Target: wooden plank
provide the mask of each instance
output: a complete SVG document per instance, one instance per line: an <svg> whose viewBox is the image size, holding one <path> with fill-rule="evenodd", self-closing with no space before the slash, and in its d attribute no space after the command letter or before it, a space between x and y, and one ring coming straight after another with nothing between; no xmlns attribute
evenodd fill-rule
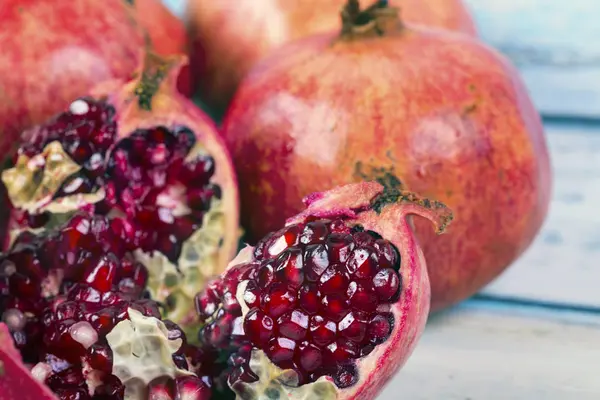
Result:
<svg viewBox="0 0 600 400"><path fill-rule="evenodd" d="M406 365L384 390L377 400L396 400L400 399L421 400L504 400L508 399L579 400L597 400L600 396L600 382L596 372L600 364L600 316L581 317L564 313L552 313L546 316L510 308L501 308L470 302L451 312L432 318L416 350Z"/></svg>
<svg viewBox="0 0 600 400"><path fill-rule="evenodd" d="M600 290L598 290L598 279L600 268L597 261L600 257L600 213L598 209L600 202L600 126L596 128L586 126L549 124L546 129L554 170L554 191L549 216L537 239L530 249L509 269L483 292L487 294L595 307L600 307Z"/></svg>
<svg viewBox="0 0 600 400"><path fill-rule="evenodd" d="M592 39L600 36L600 24L595 23L595 16L600 13L600 3L596 0L571 0L566 3L560 0L465 0L475 17L482 39L506 54L518 65L537 106L543 113L592 117L600 117L600 42Z"/></svg>

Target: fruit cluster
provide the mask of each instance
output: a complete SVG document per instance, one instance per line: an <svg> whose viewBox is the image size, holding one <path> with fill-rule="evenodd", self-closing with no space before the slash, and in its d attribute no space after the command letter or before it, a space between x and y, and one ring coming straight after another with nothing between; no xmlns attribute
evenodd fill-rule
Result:
<svg viewBox="0 0 600 400"><path fill-rule="evenodd" d="M506 268L531 242L546 215L550 185L549 162L541 124L518 75L505 59L477 40L474 25L460 0L402 0L402 20L396 2L379 0L365 8L356 0L299 0L212 2L188 0L187 27L157 0L55 0L51 8L42 0L7 0L0 19L14 34L0 36L3 50L0 151L7 155L0 178L0 398L79 400L207 399L373 399L408 359L423 330L430 308L441 309L468 297ZM214 118L225 115L220 128L187 97L195 90ZM240 220L248 243L239 250ZM438 237L453 220L452 208L457 216L448 234Z"/></svg>

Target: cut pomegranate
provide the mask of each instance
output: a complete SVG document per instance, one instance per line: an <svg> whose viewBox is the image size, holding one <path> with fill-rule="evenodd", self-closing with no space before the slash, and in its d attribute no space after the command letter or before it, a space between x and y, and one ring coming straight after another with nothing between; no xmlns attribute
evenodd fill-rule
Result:
<svg viewBox="0 0 600 400"><path fill-rule="evenodd" d="M162 384L174 388L173 396L164 399L181 398L183 392L188 393L190 399L209 399L210 387L187 369L196 366L188 364L187 353L193 351L180 327L169 321L161 321L160 304L146 298L145 288L148 276L146 268L134 259L129 250L136 247L134 242L121 235L124 223L123 219L78 213L58 229L42 231L38 234L23 232L16 240L11 251L0 259L0 313L25 361L35 365L31 372L38 381L46 383L60 399L108 398L112 399L143 398L155 392L162 393Z"/></svg>
<svg viewBox="0 0 600 400"><path fill-rule="evenodd" d="M236 249L238 213L236 181L228 155L214 126L193 104L176 92L175 83L183 61L178 58L165 60L149 54L138 79L124 85L120 82L107 82L92 91L91 95L73 101L68 110L45 123L25 132L26 141L20 147L15 157L13 167L4 171L2 177L15 210L10 223L11 241L23 229L39 230L54 226L67 219L78 209L102 216L121 245L134 252L135 259L144 263L149 270L148 288L154 300L164 303L165 316L185 325L193 319L192 298L204 279L223 270ZM107 238L97 237L98 244L107 245ZM80 229L105 229L99 226Z"/></svg>
<svg viewBox="0 0 600 400"><path fill-rule="evenodd" d="M264 391L278 392L282 399L300 391L324 398L372 398L409 355L423 328L429 308L429 285L423 257L405 217L413 213L431 219L440 232L453 217L445 206L377 183L365 183L340 187L327 192L315 194L305 199L308 209L289 220L284 228L268 235L254 247L243 249L224 274L196 296L196 307L203 326L199 335L204 344L231 353L228 385L242 398L259 398ZM238 302L236 306L231 305L232 298Z"/></svg>

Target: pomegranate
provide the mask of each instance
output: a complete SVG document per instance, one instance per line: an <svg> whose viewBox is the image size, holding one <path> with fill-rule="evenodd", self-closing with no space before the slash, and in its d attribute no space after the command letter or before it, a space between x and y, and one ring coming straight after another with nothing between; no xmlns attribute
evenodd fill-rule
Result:
<svg viewBox="0 0 600 400"><path fill-rule="evenodd" d="M325 32L336 28L340 25L339 12L344 4L344 0L245 0L232 2L192 0L188 3L187 22L191 38L192 61L191 65L202 100L215 111L222 112L230 101L241 80L256 63L274 49L287 42L319 32ZM450 29L475 35L474 24L461 0L391 0L390 3L402 7L402 14L407 21L437 27Z"/></svg>
<svg viewBox="0 0 600 400"><path fill-rule="evenodd" d="M134 247L133 242L122 236L123 223L122 219L79 213L59 228L45 231L38 235L24 231L16 240L10 252L0 259L0 313L25 361L35 365L30 372L39 382L45 382L60 399L86 399L90 398L131 399L155 398L160 395L165 399L188 398L192 400L209 399L210 387L190 370L186 353L190 347L181 328L172 322L160 320L159 303L145 298L144 291L148 276L146 268L134 259L129 250Z"/></svg>
<svg viewBox="0 0 600 400"><path fill-rule="evenodd" d="M196 298L196 307L203 326L199 335L203 344L229 354L228 384L240 399L275 398L372 399L409 356L423 329L429 309L429 284L424 258L406 218L414 214L429 219L440 233L452 219L452 214L444 205L398 190L393 179L386 179L387 187L375 182L352 184L308 196L305 200L307 209L287 221L285 227L267 235L254 247L245 247L220 277L208 285Z"/></svg>
<svg viewBox="0 0 600 400"><path fill-rule="evenodd" d="M24 133L25 141L18 150L12 167L1 173L14 209L9 226L11 241L24 231L42 232L66 221L79 209L108 220L90 228L95 232L108 224L114 232L116 241L149 269L148 287L153 299L164 304L163 315L186 327L195 320L193 297L205 279L221 272L236 252L238 237L238 205L236 181L228 154L212 122L187 99L178 93L175 86L179 70L184 61L180 56L165 60L150 53L137 79L125 84L120 81L105 82L94 89L90 95L73 101L68 110ZM100 248L109 238L97 233ZM65 263L81 262L78 257ZM69 251L61 257L73 257Z"/></svg>
<svg viewBox="0 0 600 400"><path fill-rule="evenodd" d="M372 176L372 171L393 170L407 188L442 201L454 210L457 218L448 235L433 237L423 222L416 221L416 231L430 268L433 311L448 306L471 295L494 278L529 246L545 218L549 203L551 176L548 152L540 119L515 68L503 56L471 37L401 23L396 8L376 5L360 12L356 0L348 0L342 33L323 34L287 45L275 52L252 71L240 87L223 122L223 134L233 157L241 186L243 224L248 230L250 243L272 230L300 208L300 199L308 193Z"/></svg>
<svg viewBox="0 0 600 400"><path fill-rule="evenodd" d="M150 36L160 54L168 55L179 53L185 48L182 30L173 16L167 16L167 9L156 14L157 7L163 7L158 0L140 0L141 4L134 9L130 0L52 0L3 0L0 21L5 32L11 32L0 37L0 84L2 91L0 102L0 121L3 128L0 140L0 154L6 154L19 137L23 130L41 122L68 106L70 102L82 93L86 93L98 82L113 78L130 79L143 57L145 42L143 32L136 20L137 9L142 26L149 29ZM188 93L190 88L185 88L187 78L182 78L181 88ZM168 21L168 29L160 27Z"/></svg>

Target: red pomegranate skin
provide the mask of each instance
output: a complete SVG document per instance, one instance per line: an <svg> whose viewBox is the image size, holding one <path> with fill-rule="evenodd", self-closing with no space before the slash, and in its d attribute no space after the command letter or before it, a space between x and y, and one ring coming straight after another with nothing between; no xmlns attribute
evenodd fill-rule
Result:
<svg viewBox="0 0 600 400"><path fill-rule="evenodd" d="M0 323L0 400L12 400L16 399L29 400L56 400L56 398L50 390L41 383L36 381L22 362L20 355L14 346L11 335L7 327L4 323Z"/></svg>
<svg viewBox="0 0 600 400"><path fill-rule="evenodd" d="M191 0L188 4L187 21L192 43L191 50L191 66L201 98L210 107L220 112L227 106L241 80L256 63L274 49L287 42L321 32L326 32L341 27L340 12L347 0L261 0L215 1ZM476 33L475 26L462 0L391 0L389 4L401 7L403 18L409 22L453 30L473 35ZM371 2L363 0L361 5L367 7Z"/></svg>
<svg viewBox="0 0 600 400"><path fill-rule="evenodd" d="M500 54L471 37L407 25L397 26L382 36L343 41L334 33L316 36L282 47L254 69L242 84L224 120L223 132L234 158L241 188L243 223L253 241L279 225L288 216L301 209L301 198L306 194L368 176L370 167L392 169L409 189L443 202L455 211L455 222L444 237L433 237L420 221L415 221L416 230L426 256L432 285L432 310L439 310L470 296L498 275L529 246L546 216L551 190L551 174L548 153L541 121L515 68Z"/></svg>

